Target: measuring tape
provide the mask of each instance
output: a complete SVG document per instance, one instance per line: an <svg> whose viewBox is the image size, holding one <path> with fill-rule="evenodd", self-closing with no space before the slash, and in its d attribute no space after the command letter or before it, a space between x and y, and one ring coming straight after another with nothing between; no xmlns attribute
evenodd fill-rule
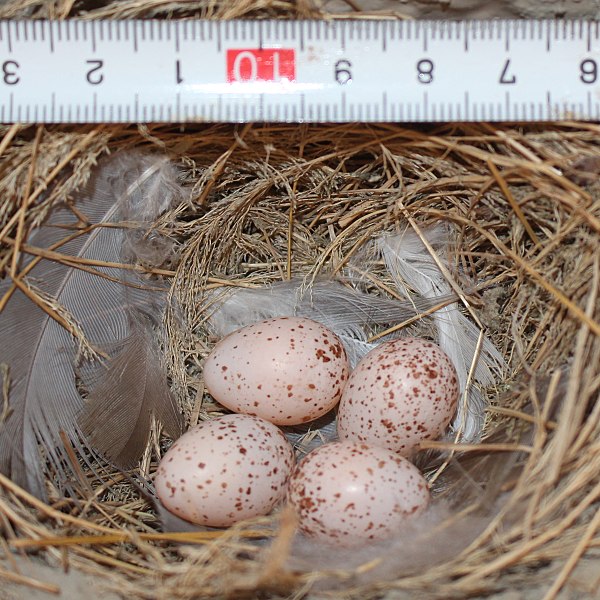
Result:
<svg viewBox="0 0 600 600"><path fill-rule="evenodd" d="M380 122L600 120L600 43L598 22L578 20L395 21L385 20L305 21L84 21L0 21L0 122L92 123L115 122L265 121L270 122Z"/></svg>

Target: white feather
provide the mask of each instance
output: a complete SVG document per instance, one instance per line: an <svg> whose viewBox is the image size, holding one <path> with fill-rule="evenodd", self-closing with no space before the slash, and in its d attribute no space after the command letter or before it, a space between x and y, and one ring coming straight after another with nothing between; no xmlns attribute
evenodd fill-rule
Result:
<svg viewBox="0 0 600 600"><path fill-rule="evenodd" d="M212 306L212 311L207 323L215 337L220 338L240 328L260 321L277 317L294 315L309 318L321 323L338 335L344 345L352 367L369 351L378 344L368 341L377 327L391 326L409 319L435 305L439 300L398 301L364 293L346 286L335 280L321 280L309 285L302 280L296 279L288 282L279 282L268 287L251 289L241 288L216 293L208 299L207 305Z"/></svg>
<svg viewBox="0 0 600 600"><path fill-rule="evenodd" d="M463 441L473 441L479 439L484 422L487 403L481 389L493 384L497 376L501 374L505 365L501 354L475 324L462 314L456 302L435 312L433 316L437 330L439 345L448 355L457 369L461 392L466 394L466 403L461 402L453 423L453 429L461 434ZM433 299L445 297L452 293L452 287L420 237L411 229L407 228L403 233L382 236L375 241L375 245L398 289L403 294L412 292L422 298ZM446 226L439 225L422 230L422 233L440 261L450 270L448 263L448 249L450 242L450 231ZM469 383L469 374L474 363L472 382ZM482 341L478 350L480 335Z"/></svg>

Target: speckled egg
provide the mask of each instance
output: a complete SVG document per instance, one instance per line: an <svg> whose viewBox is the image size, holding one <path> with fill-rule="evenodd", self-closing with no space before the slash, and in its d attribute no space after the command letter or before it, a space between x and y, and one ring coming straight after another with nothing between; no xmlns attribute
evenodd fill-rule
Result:
<svg viewBox="0 0 600 600"><path fill-rule="evenodd" d="M299 529L308 536L336 545L350 546L363 542L381 540L390 536L407 519L422 512L429 503L429 493L427 483L417 468L406 459L386 449L359 443L338 442L324 445L313 451L299 462L290 479L288 493L288 503L294 508L299 520Z"/></svg>
<svg viewBox="0 0 600 600"><path fill-rule="evenodd" d="M306 318L284 317L263 321L235 331L217 343L204 363L204 381L209 392L219 403L235 412L258 416L279 425L293 425L311 421L326 413L338 403L349 372L349 368L346 353L338 337L321 324Z"/></svg>
<svg viewBox="0 0 600 600"><path fill-rule="evenodd" d="M200 424L189 430L175 442L161 460L155 479L156 492L164 507L179 517L194 523L209 526L228 526L243 519L266 514L285 497L286 487L294 462L294 451L280 430L272 424L256 417L245 415L226 415Z"/></svg>
<svg viewBox="0 0 600 600"><path fill-rule="evenodd" d="M340 403L338 415L338 434L340 439L363 442L381 446L408 456L412 455L421 441L438 438L448 425L457 407L459 388L457 373L448 356L434 343L418 338L401 338L383 343L366 355L359 363L349 378Z"/></svg>

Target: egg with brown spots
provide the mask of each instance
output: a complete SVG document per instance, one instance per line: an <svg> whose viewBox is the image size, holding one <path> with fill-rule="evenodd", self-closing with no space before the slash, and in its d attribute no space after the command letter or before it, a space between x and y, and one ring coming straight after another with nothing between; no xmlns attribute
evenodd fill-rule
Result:
<svg viewBox="0 0 600 600"><path fill-rule="evenodd" d="M417 338L402 338L383 343L367 354L359 363L349 378L340 403L338 415L338 434L340 439L363 442L381 446L408 456L412 455L421 441L437 438L444 432L456 410L459 394L459 387L456 369L444 351L432 342Z"/></svg>
<svg viewBox="0 0 600 600"><path fill-rule="evenodd" d="M177 440L162 458L155 479L156 493L165 508L179 517L193 523L214 527L228 526L247 518L268 514L285 496L287 483L295 461L292 447L278 428L272 424L256 417L245 415L226 415L200 424L192 428Z"/></svg>
<svg viewBox="0 0 600 600"><path fill-rule="evenodd" d="M348 359L341 342L335 334L319 323L306 318L292 317L282 317L259 322L235 331L218 342L204 363L204 381L208 392L222 405L235 412L258 416L279 425L294 425L311 421L328 412L339 402L349 371Z"/></svg>
<svg viewBox="0 0 600 600"><path fill-rule="evenodd" d="M390 537L398 527L408 519L419 514L427 507L430 497L426 481L416 467L406 459L389 450L360 443L339 442L324 445L313 451L299 462L290 479L288 491L288 502L296 512L300 530L308 536L336 545L350 546L370 541L377 541Z"/></svg>

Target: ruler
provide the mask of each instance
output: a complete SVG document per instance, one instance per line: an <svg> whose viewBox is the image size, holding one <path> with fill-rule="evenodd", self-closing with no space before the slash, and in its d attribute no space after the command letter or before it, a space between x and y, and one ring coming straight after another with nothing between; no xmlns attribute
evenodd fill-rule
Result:
<svg viewBox="0 0 600 600"><path fill-rule="evenodd" d="M381 122L600 120L600 35L598 22L581 20L394 21L390 20L294 21L165 21L151 20L93 21L81 20L57 21L0 21L0 122L92 123L105 122L346 122Z"/></svg>

